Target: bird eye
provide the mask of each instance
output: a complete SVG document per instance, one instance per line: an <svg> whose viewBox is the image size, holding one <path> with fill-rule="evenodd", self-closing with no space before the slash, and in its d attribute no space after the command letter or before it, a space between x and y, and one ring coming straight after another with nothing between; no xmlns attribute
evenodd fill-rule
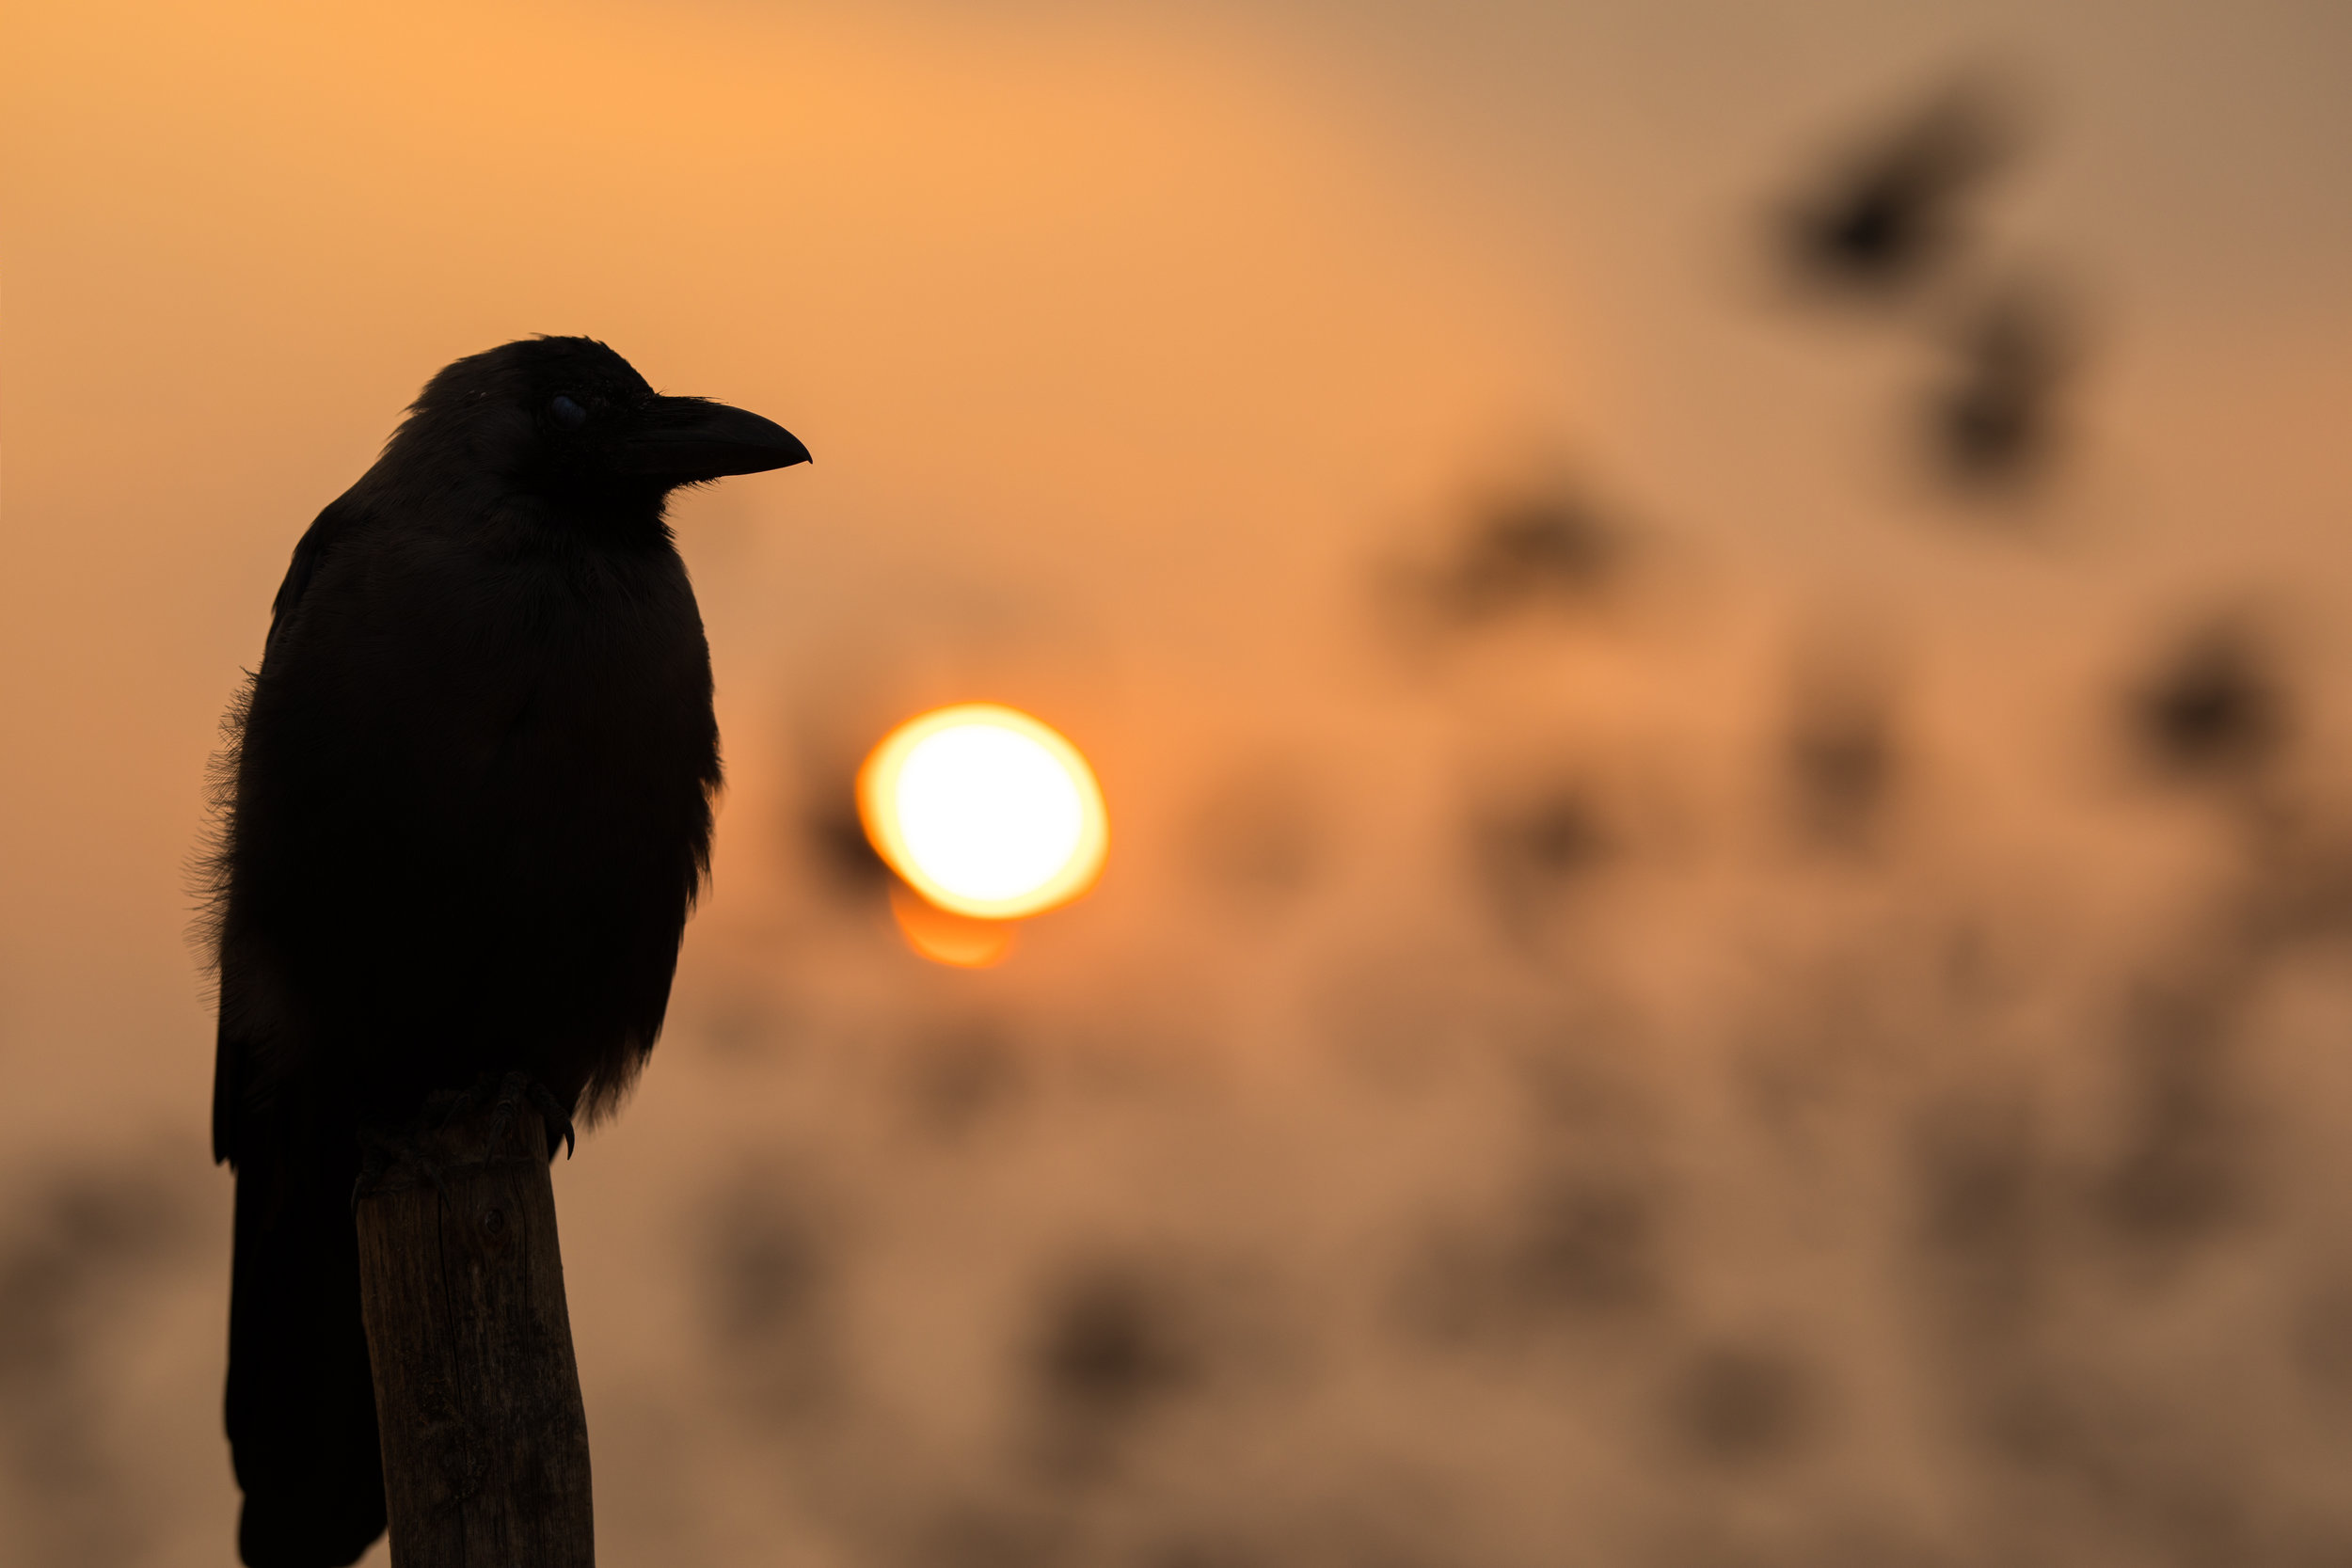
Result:
<svg viewBox="0 0 2352 1568"><path fill-rule="evenodd" d="M587 420L587 410L580 404L566 395L559 394L552 399L549 407L550 416L558 425L568 430L578 430Z"/></svg>

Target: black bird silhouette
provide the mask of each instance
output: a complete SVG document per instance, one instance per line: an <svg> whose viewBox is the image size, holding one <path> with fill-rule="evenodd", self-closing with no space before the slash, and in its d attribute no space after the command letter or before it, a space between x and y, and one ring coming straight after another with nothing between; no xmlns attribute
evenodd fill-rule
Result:
<svg viewBox="0 0 2352 1568"><path fill-rule="evenodd" d="M618 354L587 338L535 338L459 360L432 378L375 465L303 534L275 601L262 665L230 718L226 820L213 868L219 995L214 1148L237 1173L226 1423L244 1499L239 1549L252 1568L318 1568L353 1562L384 1528L385 1508L351 1205L364 1132L411 1124L431 1093L525 1072L564 1111L591 1117L615 1104L661 1027L684 923L706 873L720 766L707 646L687 575L662 515L675 486L805 462L800 441L759 416L698 399L659 396Z"/></svg>

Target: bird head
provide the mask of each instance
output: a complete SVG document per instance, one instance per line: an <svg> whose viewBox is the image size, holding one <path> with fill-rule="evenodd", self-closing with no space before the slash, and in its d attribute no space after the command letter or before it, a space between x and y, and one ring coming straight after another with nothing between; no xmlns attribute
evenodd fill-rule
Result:
<svg viewBox="0 0 2352 1568"><path fill-rule="evenodd" d="M807 448L784 428L754 413L701 398L659 395L625 358L599 341L581 337L541 337L515 341L455 361L431 378L386 455L441 465L461 454L470 467L525 494L596 512L659 511L669 490L726 476L769 470L809 461Z"/></svg>

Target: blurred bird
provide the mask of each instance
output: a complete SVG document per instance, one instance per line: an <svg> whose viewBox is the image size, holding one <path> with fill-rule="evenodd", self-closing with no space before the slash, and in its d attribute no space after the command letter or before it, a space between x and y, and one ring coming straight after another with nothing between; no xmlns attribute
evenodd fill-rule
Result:
<svg viewBox="0 0 2352 1568"><path fill-rule="evenodd" d="M351 1204L363 1134L412 1124L429 1094L518 1070L546 1091L557 1124L610 1110L633 1079L661 1027L683 927L706 873L720 767L707 647L692 593L662 513L675 487L805 462L806 448L767 419L701 399L659 396L618 354L586 338L538 338L458 360L432 378L375 465L310 526L277 594L261 669L230 714L225 828L214 864L219 1002L213 1139L237 1179L226 1421L244 1502L239 1550L252 1568L319 1568L354 1562L385 1528L385 1507Z"/></svg>
<svg viewBox="0 0 2352 1568"><path fill-rule="evenodd" d="M1960 202L2006 161L2007 141L1982 90L1970 86L1943 95L1891 135L1850 162L1823 190L1793 209L1785 230L1793 264L1813 282L1866 293L1892 294L1915 284L1946 258L1958 237Z"/></svg>

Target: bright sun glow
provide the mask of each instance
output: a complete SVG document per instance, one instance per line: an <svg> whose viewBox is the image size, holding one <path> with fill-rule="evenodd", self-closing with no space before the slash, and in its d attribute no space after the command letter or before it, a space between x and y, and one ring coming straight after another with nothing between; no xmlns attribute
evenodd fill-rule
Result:
<svg viewBox="0 0 2352 1568"><path fill-rule="evenodd" d="M872 753L859 776L859 807L869 839L899 876L927 900L958 914L1006 921L1038 913L1083 895L1098 877L1108 844L1102 793L1086 761L1063 736L1030 716L999 705L973 704L932 711L898 727Z"/></svg>

